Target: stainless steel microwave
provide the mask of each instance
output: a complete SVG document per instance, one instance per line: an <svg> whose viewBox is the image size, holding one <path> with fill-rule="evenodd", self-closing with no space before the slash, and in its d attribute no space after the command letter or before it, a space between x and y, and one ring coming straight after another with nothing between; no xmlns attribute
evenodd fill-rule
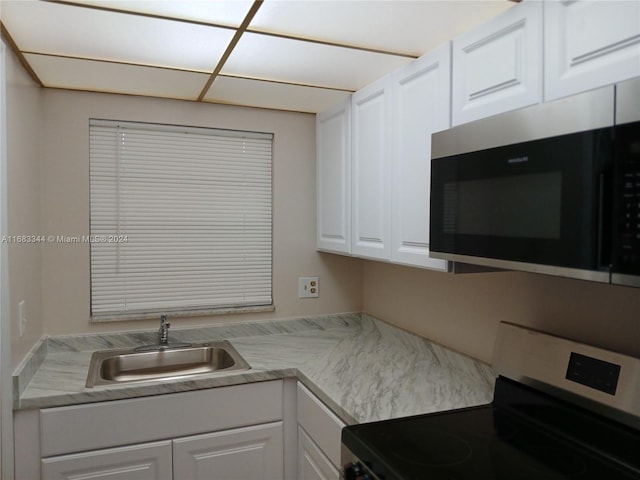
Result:
<svg viewBox="0 0 640 480"><path fill-rule="evenodd" d="M432 140L430 233L430 255L435 258L505 269L521 270L640 287L640 78L619 84L477 121L434 134Z"/></svg>

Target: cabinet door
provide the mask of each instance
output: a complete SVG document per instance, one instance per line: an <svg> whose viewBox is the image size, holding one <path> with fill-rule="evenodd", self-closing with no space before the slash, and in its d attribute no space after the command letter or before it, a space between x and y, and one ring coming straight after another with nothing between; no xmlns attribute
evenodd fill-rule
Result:
<svg viewBox="0 0 640 480"><path fill-rule="evenodd" d="M392 169L392 251L391 258L393 262L442 270L446 270L447 261L429 258L429 217L431 149L431 133L450 127L450 43L447 44L394 73L391 93L392 115L391 157Z"/></svg>
<svg viewBox="0 0 640 480"><path fill-rule="evenodd" d="M388 125L389 117L389 77L385 77L352 94L352 254L363 257L390 260L390 186L389 139Z"/></svg>
<svg viewBox="0 0 640 480"><path fill-rule="evenodd" d="M323 403L310 391L303 385L299 381L297 389L297 409L298 423L304 430L332 464L336 467L340 466L341 458L341 434L345 424Z"/></svg>
<svg viewBox="0 0 640 480"><path fill-rule="evenodd" d="M340 471L334 466L302 428L298 426L298 474L297 478L300 480L340 480Z"/></svg>
<svg viewBox="0 0 640 480"><path fill-rule="evenodd" d="M340 253L349 253L351 249L351 133L351 102L350 98L331 109L318 114L316 118L316 132L317 192L317 249Z"/></svg>
<svg viewBox="0 0 640 480"><path fill-rule="evenodd" d="M452 119L452 125L456 125L537 103L542 100L542 1L525 1L514 6L502 14L477 28L463 34L453 40Z"/></svg>
<svg viewBox="0 0 640 480"><path fill-rule="evenodd" d="M253 426L174 440L173 444L174 462L174 475L176 479L205 480L275 480L283 478L283 428L282 421L268 424Z"/></svg>
<svg viewBox="0 0 640 480"><path fill-rule="evenodd" d="M606 1L582 0L569 2L565 1L546 1L544 7L545 35L545 100L550 100L621 81L640 75L640 0L626 1Z"/></svg>
<svg viewBox="0 0 640 480"><path fill-rule="evenodd" d="M42 471L43 480L83 479L98 478L104 480L172 480L172 474L171 441L163 441L154 443L94 451L56 457L41 459Z"/></svg>

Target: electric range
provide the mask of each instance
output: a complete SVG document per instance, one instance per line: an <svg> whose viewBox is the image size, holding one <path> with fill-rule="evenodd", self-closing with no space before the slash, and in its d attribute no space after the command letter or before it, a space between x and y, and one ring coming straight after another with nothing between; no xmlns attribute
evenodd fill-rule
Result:
<svg viewBox="0 0 640 480"><path fill-rule="evenodd" d="M503 322L499 329L493 363L497 373L493 402L487 405L350 426L343 429L343 478L347 480L566 480L615 480L640 479L640 359L564 339Z"/></svg>

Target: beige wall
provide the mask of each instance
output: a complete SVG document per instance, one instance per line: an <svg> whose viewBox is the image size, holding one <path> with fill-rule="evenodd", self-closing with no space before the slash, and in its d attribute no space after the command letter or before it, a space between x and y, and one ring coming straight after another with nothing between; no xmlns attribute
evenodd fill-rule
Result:
<svg viewBox="0 0 640 480"><path fill-rule="evenodd" d="M507 272L453 275L374 262L365 262L363 308L367 312L402 328L416 333L479 359L490 362L498 323L504 321L516 323L635 356L640 357L640 289L606 285L570 279L518 272Z"/></svg>
<svg viewBox="0 0 640 480"><path fill-rule="evenodd" d="M6 91L7 101L7 180L8 210L8 234L13 235L36 235L40 234L39 195L40 142L42 129L41 115L42 109L42 91L25 72L14 55L7 49ZM40 244L9 243L9 276L12 365L14 366L41 336L43 331L41 311L41 290L40 285L41 269ZM27 321L27 326L23 336L19 336L18 313L18 305L19 301L24 301L24 310Z"/></svg>
<svg viewBox="0 0 640 480"><path fill-rule="evenodd" d="M86 236L89 224L88 179L88 119L92 117L274 132L274 288L275 312L173 321L176 327L208 323L267 319L363 310L386 321L483 360L489 361L499 321L511 321L640 357L640 290L516 272L452 276L418 269L315 252L315 143L313 115L115 95L37 89L15 63L9 70L8 88L10 231L16 235L36 232L46 235ZM155 329L155 322L89 324L89 245L67 244L11 247L12 348L14 364L43 333L54 335L130 329ZM297 276L320 276L320 299L297 299ZM25 299L29 324L25 337L17 338L17 301ZM41 125L44 133L41 137L30 133Z"/></svg>
<svg viewBox="0 0 640 480"><path fill-rule="evenodd" d="M41 231L47 235L83 236L89 234L89 194L88 127L89 118L96 118L152 122L248 130L274 133L274 229L273 286L276 311L272 313L218 316L209 318L172 320L172 327L218 322L260 320L361 310L362 264L360 260L321 254L315 251L315 117L310 115L219 105L128 96L54 90L45 90L44 95L44 131L41 165ZM42 249L42 302L45 333L53 335L129 329L147 329L156 327L156 321L98 324L89 324L90 296L89 246L85 244L47 244ZM320 296L316 299L299 299L297 295L297 280L299 276L320 276Z"/></svg>

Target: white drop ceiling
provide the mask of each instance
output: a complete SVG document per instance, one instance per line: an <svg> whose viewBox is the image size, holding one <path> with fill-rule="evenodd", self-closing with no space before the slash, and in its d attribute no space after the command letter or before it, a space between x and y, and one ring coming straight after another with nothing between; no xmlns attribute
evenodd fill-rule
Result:
<svg viewBox="0 0 640 480"><path fill-rule="evenodd" d="M58 1L29 0L0 0L0 16L3 37L42 87L148 96L239 105L314 113L325 109L355 91L460 34L512 7L514 3L507 0L336 0L140 0L136 1L116 0Z"/></svg>

